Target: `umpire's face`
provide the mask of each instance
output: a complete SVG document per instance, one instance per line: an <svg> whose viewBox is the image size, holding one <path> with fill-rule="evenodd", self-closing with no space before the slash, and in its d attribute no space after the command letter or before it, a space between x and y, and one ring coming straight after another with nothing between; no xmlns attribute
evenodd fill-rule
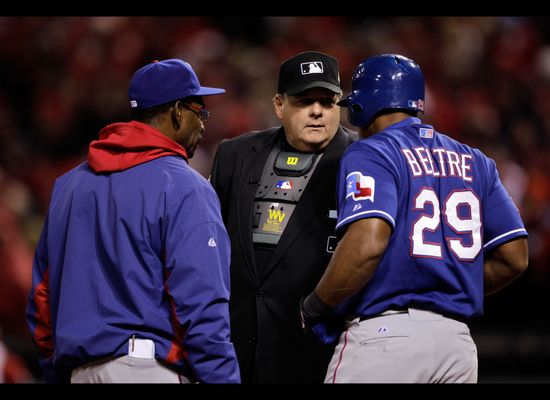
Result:
<svg viewBox="0 0 550 400"><path fill-rule="evenodd" d="M287 140L291 146L298 150L305 152L316 152L325 148L330 142L336 133L340 120L340 107L335 104L339 99L339 95L325 88L312 88L292 96L284 94L277 94L274 99L274 103L276 115L282 122Z"/></svg>

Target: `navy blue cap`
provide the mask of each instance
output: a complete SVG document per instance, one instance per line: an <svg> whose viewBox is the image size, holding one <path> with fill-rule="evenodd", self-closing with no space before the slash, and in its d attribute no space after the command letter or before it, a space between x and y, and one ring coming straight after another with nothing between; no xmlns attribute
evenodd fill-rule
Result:
<svg viewBox="0 0 550 400"><path fill-rule="evenodd" d="M197 76L190 64L178 59L168 59L161 61L154 61L135 72L130 82L128 93L131 108L144 109L191 96L204 96L215 95L225 93L225 89L207 87L201 86Z"/></svg>

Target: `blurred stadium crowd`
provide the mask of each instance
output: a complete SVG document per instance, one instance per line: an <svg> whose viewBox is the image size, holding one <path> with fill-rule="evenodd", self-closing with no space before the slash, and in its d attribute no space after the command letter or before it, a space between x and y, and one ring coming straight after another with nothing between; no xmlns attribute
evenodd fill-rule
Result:
<svg viewBox="0 0 550 400"><path fill-rule="evenodd" d="M270 102L276 90L278 69L282 60L304 50L322 51L339 58L343 92L349 91L352 71L361 60L379 53L398 53L413 58L423 69L427 82L426 113L424 120L449 135L483 150L497 162L502 180L519 207L530 236L530 268L524 276L501 293L487 299L486 315L472 326L473 337L477 335L480 358L480 381L505 357L516 375L544 373L537 360L550 355L550 327L544 304L549 305L550 272L550 19L534 17L204 17L0 17L0 325L5 348L0 347L0 365L7 366L0 382L31 382L40 380L35 355L24 320L25 301L31 284L31 270L34 247L40 233L54 179L85 159L89 142L97 137L98 130L110 122L130 120L126 86L134 70L155 59L180 58L191 63L205 85L226 88L227 94L207 99L207 108L212 111L203 142L190 164L206 177L219 140L248 131L279 125ZM342 122L349 127L343 111Z"/></svg>

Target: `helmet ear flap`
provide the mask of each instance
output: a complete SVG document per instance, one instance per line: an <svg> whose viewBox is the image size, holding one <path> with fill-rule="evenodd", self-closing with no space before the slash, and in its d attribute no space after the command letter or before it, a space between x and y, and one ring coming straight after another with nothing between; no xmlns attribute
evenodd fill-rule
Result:
<svg viewBox="0 0 550 400"><path fill-rule="evenodd" d="M350 106L352 112L355 113L359 113L361 112L363 108L360 104L355 103Z"/></svg>
<svg viewBox="0 0 550 400"><path fill-rule="evenodd" d="M361 100L356 98L355 101L349 103L348 107L348 119L352 125L356 126L360 126L365 125L365 112L368 112L368 107L360 104Z"/></svg>

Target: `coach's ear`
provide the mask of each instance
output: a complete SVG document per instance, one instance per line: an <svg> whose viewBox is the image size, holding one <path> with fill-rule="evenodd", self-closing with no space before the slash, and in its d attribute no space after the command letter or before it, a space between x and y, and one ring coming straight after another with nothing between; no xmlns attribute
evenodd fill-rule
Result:
<svg viewBox="0 0 550 400"><path fill-rule="evenodd" d="M181 126L181 121L180 123L181 115L180 102L178 99L172 108L171 113L172 124L173 124L175 130L177 131L179 130Z"/></svg>

